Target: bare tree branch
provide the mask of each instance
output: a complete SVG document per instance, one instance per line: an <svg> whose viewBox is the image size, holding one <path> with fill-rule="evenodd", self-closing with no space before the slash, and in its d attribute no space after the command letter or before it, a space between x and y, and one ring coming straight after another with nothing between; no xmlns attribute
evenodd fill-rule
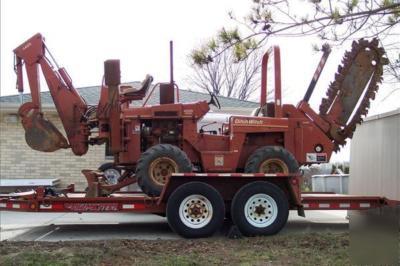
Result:
<svg viewBox="0 0 400 266"><path fill-rule="evenodd" d="M386 49L388 43L393 43L393 39L400 35L400 0L385 0L381 1L373 0L368 1L350 0L311 0L307 1L297 0L253 0L251 6L249 15L244 20L238 19L231 12L229 16L247 31L242 35L238 29L230 30L223 29L218 32L212 49L205 47L195 50L192 55L197 55L193 61L199 65L211 63L228 50L232 51L237 61L243 60L254 51L264 46L272 36L292 37L318 36L322 43L329 41L332 46L339 46L348 41L361 38L369 38L378 37ZM395 41L390 50L386 50L390 63L385 70L385 75L391 78L385 77L385 81L393 79L400 83L399 69L400 65L400 43Z"/></svg>
<svg viewBox="0 0 400 266"><path fill-rule="evenodd" d="M252 93L259 87L260 81L260 72L261 68L260 64L261 60L261 55L260 51L256 51L240 61L235 61L235 57L229 51L225 51L212 62L205 65L201 65L191 64L193 72L188 81L195 87L201 90L211 91L220 96L233 97L243 100L247 100Z"/></svg>

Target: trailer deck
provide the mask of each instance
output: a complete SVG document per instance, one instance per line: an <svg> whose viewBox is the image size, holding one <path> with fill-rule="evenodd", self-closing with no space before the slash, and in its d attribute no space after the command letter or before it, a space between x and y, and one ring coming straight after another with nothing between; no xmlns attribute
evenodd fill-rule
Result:
<svg viewBox="0 0 400 266"><path fill-rule="evenodd" d="M304 193L300 191L301 176L297 174L287 174L207 173L176 173L168 178L160 196L152 197L140 192L115 192L106 196L92 197L89 192L75 191L74 185L70 185L66 189L58 190L40 187L34 190L16 193L0 194L0 210L30 212L36 212L113 213L146 213L166 216L169 224L175 232L185 237L204 237L213 235L222 225L225 218L231 216L233 222L239 229L241 233L247 236L276 234L284 227L287 221L289 210L297 210L300 216L305 216L305 210L362 210L398 204L398 202L377 196L359 196L328 193Z"/></svg>
<svg viewBox="0 0 400 266"><path fill-rule="evenodd" d="M113 193L107 197L86 197L86 192L82 191L75 191L74 185L70 185L61 193L57 195L46 195L46 190L42 187L26 192L0 194L0 210L39 212L133 212L164 214L166 206L164 198L165 192L159 197L150 197L143 193L134 191L122 192L117 192ZM374 196L362 196L331 193L312 192L310 193L300 193L301 207L305 210L360 210L381 207L387 205L392 205L398 203L384 197ZM189 174L175 173L171 178L171 180L181 179L182 177L199 178L231 178L278 177L289 176L278 174L244 174L236 173L232 174L210 173L205 174L187 173ZM166 192L170 186L166 186Z"/></svg>
<svg viewBox="0 0 400 266"><path fill-rule="evenodd" d="M46 197L42 199L36 198L37 190L33 190L28 193L11 193L8 195L0 194L0 210L17 211L42 212L128 212L163 213L165 210L165 203L159 203L159 197L151 198L142 193L117 193L113 194L108 198L102 197L86 198L84 192L78 192L68 193L66 197ZM382 207L386 205L390 205L394 202L383 197L373 196L359 196L339 194L317 194L301 193L302 203L304 210L359 210ZM31 199L25 199L28 194Z"/></svg>

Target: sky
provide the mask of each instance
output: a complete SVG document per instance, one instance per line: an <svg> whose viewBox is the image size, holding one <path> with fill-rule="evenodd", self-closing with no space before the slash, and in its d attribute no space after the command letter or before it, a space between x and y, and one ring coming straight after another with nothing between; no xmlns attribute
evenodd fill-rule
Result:
<svg viewBox="0 0 400 266"><path fill-rule="evenodd" d="M156 81L169 81L169 41L174 40L175 80L181 89L195 89L187 83L187 78L190 73L190 67L188 63L188 56L192 50L206 41L224 26L234 26L233 21L229 20L228 12L233 11L238 18L248 14L251 0L217 0L187 1L172 0L134 1L114 0L110 1L100 0L81 1L77 0L1 0L1 77L0 96L16 94L15 85L15 75L13 69L13 49L38 32L45 36L47 45L59 64L67 69L75 87L93 86L101 83L103 72L103 62L108 59L121 59L122 82L142 80L146 74L151 74ZM313 38L299 38L293 39L278 38L270 40L269 44L279 44L281 48L282 70L283 102L295 104L301 99L312 77L321 55L312 51ZM341 48L333 50L310 102L311 105L316 111L329 83L333 79L335 71L348 44ZM391 89L384 86L372 106L371 115L399 108L400 102L400 93L396 93L383 102L382 99ZM250 98L256 101L259 97L257 93ZM348 151L344 157L348 159Z"/></svg>

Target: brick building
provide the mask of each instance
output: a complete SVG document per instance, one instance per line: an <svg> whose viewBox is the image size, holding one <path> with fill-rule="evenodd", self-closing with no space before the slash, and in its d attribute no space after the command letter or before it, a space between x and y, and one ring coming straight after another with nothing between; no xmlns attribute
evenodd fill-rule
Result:
<svg viewBox="0 0 400 266"><path fill-rule="evenodd" d="M0 178L14 179L21 178L59 178L63 186L74 182L79 189L85 187L85 180L80 171L83 169L95 169L106 161L104 145L100 146L90 146L88 153L80 157L73 154L70 149L60 150L50 153L46 153L33 150L26 144L23 129L17 114L21 101L26 102L31 100L30 94L24 94L22 98L18 95L0 97ZM219 97L223 109L213 111L238 114L249 114L257 105L257 103L246 101L241 101L233 98ZM49 92L41 92L43 111L46 117L50 120L63 132L61 123L59 119ZM100 87L97 86L93 87L88 87L77 89L82 97L91 105L96 105L99 99ZM209 95L204 93L180 90L180 102L192 102L200 100L209 100ZM155 89L153 95L147 104L157 104L159 98L158 89Z"/></svg>

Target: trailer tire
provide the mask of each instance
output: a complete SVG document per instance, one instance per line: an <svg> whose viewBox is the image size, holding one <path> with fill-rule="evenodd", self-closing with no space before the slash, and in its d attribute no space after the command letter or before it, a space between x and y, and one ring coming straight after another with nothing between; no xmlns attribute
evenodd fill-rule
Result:
<svg viewBox="0 0 400 266"><path fill-rule="evenodd" d="M159 144L149 148L141 155L136 167L136 171L135 175L138 181L138 184L144 193L150 196L159 196L164 186L166 179L171 173L178 172L186 173L187 172L192 172L192 165L186 154L176 146L168 144Z"/></svg>
<svg viewBox="0 0 400 266"><path fill-rule="evenodd" d="M246 163L245 168L245 173L283 173L287 174L292 173L297 173L299 170L299 166L297 161L293 155L289 151L282 147L278 146L264 146L254 151L249 157Z"/></svg>
<svg viewBox="0 0 400 266"><path fill-rule="evenodd" d="M215 188L203 182L189 182L178 187L170 196L167 203L166 214L169 225L178 234L186 238L194 238L207 237L212 235L223 226L225 211L225 206L223 198Z"/></svg>
<svg viewBox="0 0 400 266"><path fill-rule="evenodd" d="M289 207L288 200L284 192L277 186L271 183L263 181L257 181L248 184L241 188L235 195L232 201L231 208L231 215L234 223L243 235L248 236L271 235L278 233L285 225L287 221L289 212Z"/></svg>

